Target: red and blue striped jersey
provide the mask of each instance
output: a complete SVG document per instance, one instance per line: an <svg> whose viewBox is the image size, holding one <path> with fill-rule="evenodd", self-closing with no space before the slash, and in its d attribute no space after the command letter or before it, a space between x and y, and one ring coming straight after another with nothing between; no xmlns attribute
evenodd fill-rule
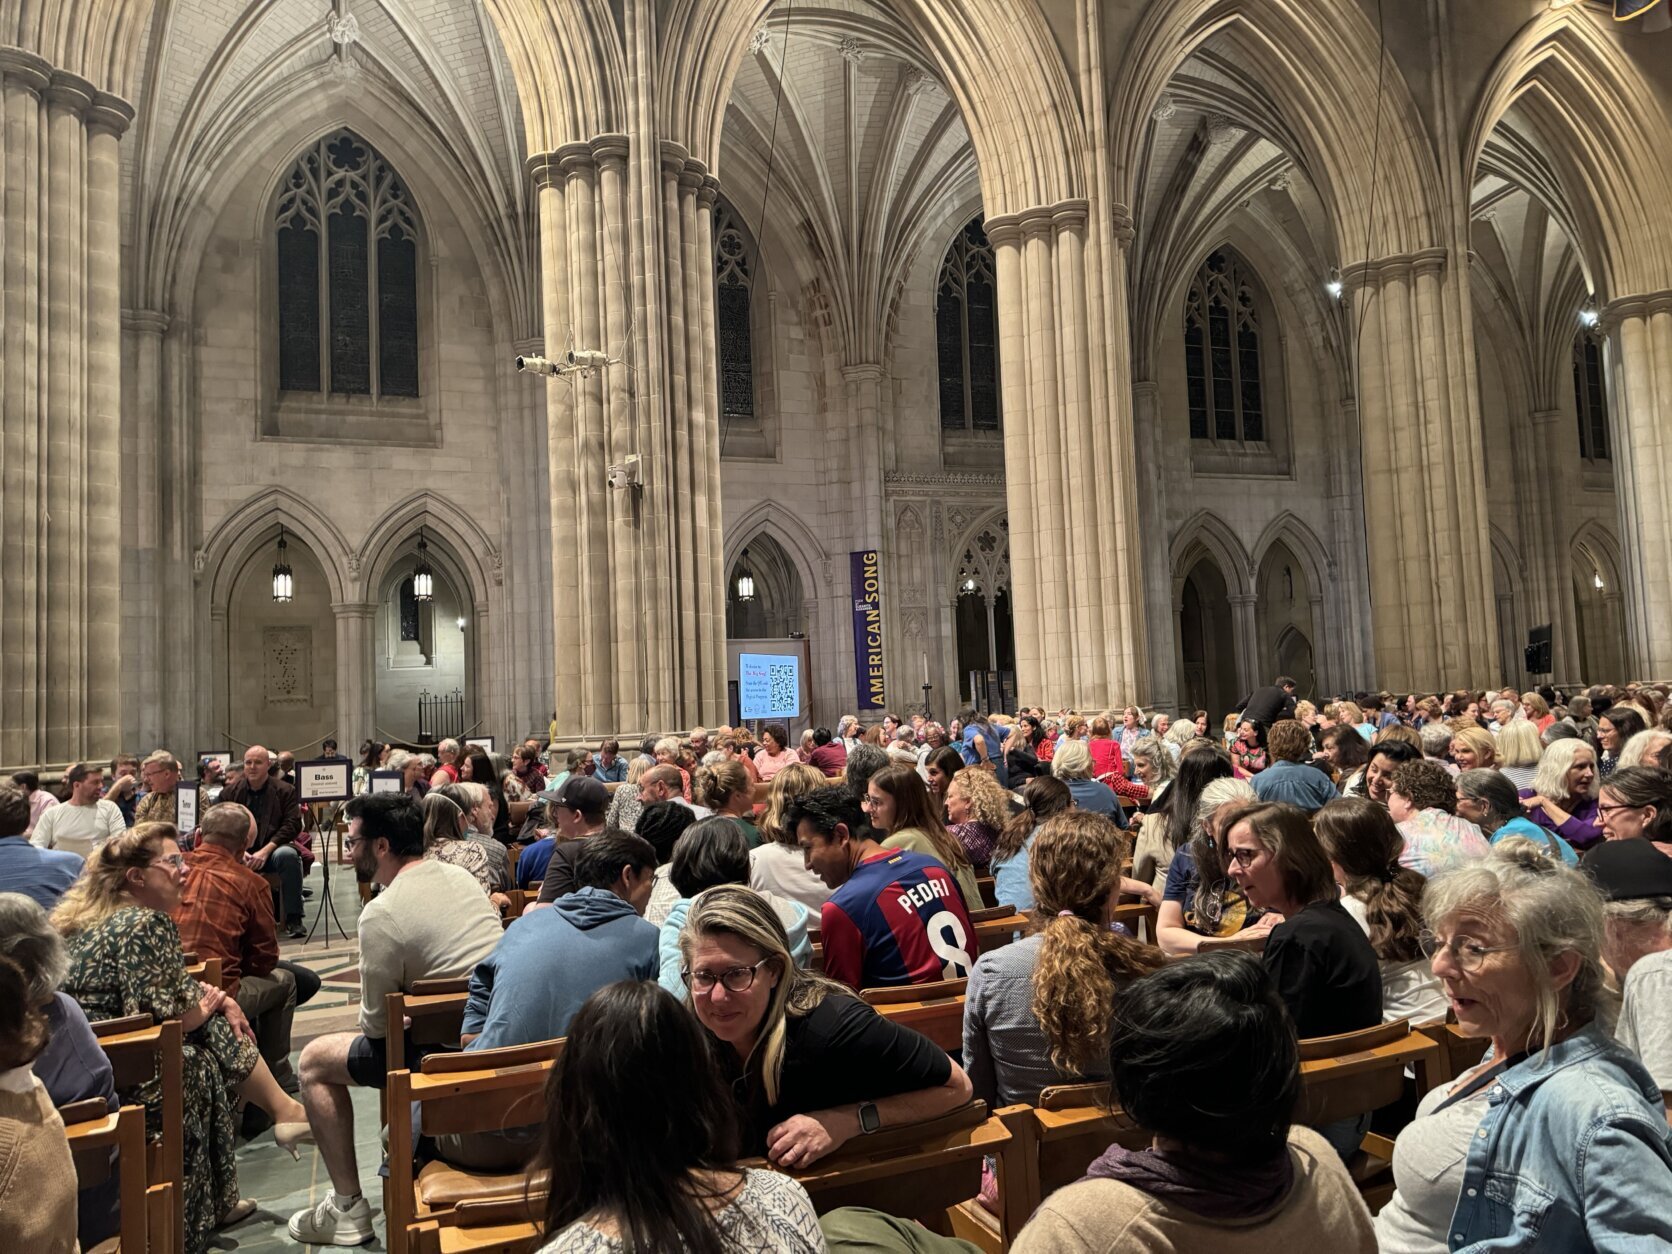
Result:
<svg viewBox="0 0 1672 1254"><path fill-rule="evenodd" d="M955 880L944 865L932 857L903 850L885 850L858 865L850 878L822 908L821 923L824 974L857 988L923 983L968 976L975 957L975 932Z"/></svg>

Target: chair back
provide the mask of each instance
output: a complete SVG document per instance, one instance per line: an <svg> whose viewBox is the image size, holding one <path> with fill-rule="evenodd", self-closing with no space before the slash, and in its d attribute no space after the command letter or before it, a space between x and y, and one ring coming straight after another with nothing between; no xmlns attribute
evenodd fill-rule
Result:
<svg viewBox="0 0 1672 1254"><path fill-rule="evenodd" d="M995 877L989 873L988 875L977 875L977 884L981 897L981 904L983 908L991 908L999 905L995 893Z"/></svg>
<svg viewBox="0 0 1672 1254"><path fill-rule="evenodd" d="M113 1083L119 1092L158 1080L161 1091L158 1138L147 1147L145 1180L154 1181L172 1191L160 1196L166 1204L160 1216L153 1211L152 1228L177 1233L185 1232L183 1030L178 1019L154 1024L147 1014L90 1023L90 1027L112 1067Z"/></svg>
<svg viewBox="0 0 1672 1254"><path fill-rule="evenodd" d="M408 1066L411 1061L405 1056L408 1037L414 1047L436 1047L454 1051L460 1049L463 1018L468 998L468 977L414 981L411 989L386 995L386 1070L391 1073ZM410 1020L410 1026L403 1032L402 1025Z"/></svg>
<svg viewBox="0 0 1672 1254"><path fill-rule="evenodd" d="M1027 932L1031 921L1028 915L1011 911L998 917L974 923L977 949L981 953L1009 944Z"/></svg>
<svg viewBox="0 0 1672 1254"><path fill-rule="evenodd" d="M993 920L1009 918L1017 913L1013 908L1007 905L992 905L969 911L970 921L974 924L979 924Z"/></svg>
<svg viewBox="0 0 1672 1254"><path fill-rule="evenodd" d="M1118 905L1111 913L1110 922L1124 925L1135 937L1140 938L1152 945L1156 943L1158 912L1159 908L1140 901Z"/></svg>
<svg viewBox="0 0 1672 1254"><path fill-rule="evenodd" d="M80 1191L108 1182L112 1173L112 1150L121 1168L118 1189L120 1250L144 1254L150 1244L144 1107L129 1105L110 1113L104 1098L60 1107ZM172 1202L171 1186L163 1185L160 1203Z"/></svg>
<svg viewBox="0 0 1672 1254"><path fill-rule="evenodd" d="M1440 1048L1426 1036L1412 1031L1409 1020L1397 1020L1357 1031L1328 1037L1303 1039L1299 1043L1303 1097L1296 1121L1315 1128L1376 1110L1400 1100L1404 1090L1404 1071L1409 1066L1416 1070L1419 1093L1433 1086L1431 1078Z"/></svg>
<svg viewBox="0 0 1672 1254"><path fill-rule="evenodd" d="M959 978L926 984L895 986L862 990L860 995L880 1013L895 1023L920 1033L951 1054L961 1049L966 979Z"/></svg>

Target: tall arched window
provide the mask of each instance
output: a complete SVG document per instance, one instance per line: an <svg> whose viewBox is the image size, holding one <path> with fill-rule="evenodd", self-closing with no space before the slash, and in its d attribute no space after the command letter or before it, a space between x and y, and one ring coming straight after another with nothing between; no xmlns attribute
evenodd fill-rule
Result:
<svg viewBox="0 0 1672 1254"><path fill-rule="evenodd" d="M945 255L937 287L936 321L940 415L942 430L998 431L1001 425L993 253L978 215L957 235Z"/></svg>
<svg viewBox="0 0 1672 1254"><path fill-rule="evenodd" d="M1588 460L1608 460L1610 456L1606 388L1602 363L1600 338L1590 330L1582 330L1576 335L1573 346L1573 364L1575 399L1581 455Z"/></svg>
<svg viewBox="0 0 1672 1254"><path fill-rule="evenodd" d="M1233 442L1258 442L1266 439L1259 344L1259 325L1254 289L1245 266L1229 249L1211 252L1189 288L1185 313L1185 353L1190 433L1191 439Z"/></svg>
<svg viewBox="0 0 1672 1254"><path fill-rule="evenodd" d="M756 419L753 359L752 313L753 275L748 240L730 206L718 201L715 206L714 257L717 290L716 307L716 332L719 361L719 387L721 411L725 421Z"/></svg>
<svg viewBox="0 0 1672 1254"><path fill-rule="evenodd" d="M382 157L361 138L345 128L320 140L299 158L286 177L278 197L274 220L277 256L278 387L285 392L413 398L419 397L418 288L418 232L408 190Z"/></svg>

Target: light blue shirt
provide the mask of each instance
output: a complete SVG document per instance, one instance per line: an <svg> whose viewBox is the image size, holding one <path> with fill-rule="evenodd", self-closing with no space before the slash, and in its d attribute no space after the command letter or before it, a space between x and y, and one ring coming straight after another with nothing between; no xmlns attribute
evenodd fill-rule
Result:
<svg viewBox="0 0 1672 1254"><path fill-rule="evenodd" d="M1254 776L1251 782L1256 795L1262 802L1284 802L1295 806L1310 814L1337 797L1336 789L1326 774L1313 766L1279 759Z"/></svg>
<svg viewBox="0 0 1672 1254"><path fill-rule="evenodd" d="M1030 853L1037 829L1026 838L1017 854L1005 860L994 860L991 864L994 881L994 896L997 903L1008 905L1018 911L1028 911L1034 908L1030 876Z"/></svg>
<svg viewBox="0 0 1672 1254"><path fill-rule="evenodd" d="M1544 847L1554 844L1562 859L1568 866L1578 866L1579 855L1572 845L1563 838L1523 817L1517 817L1509 820L1492 835L1490 843L1494 844L1508 836L1523 836Z"/></svg>
<svg viewBox="0 0 1672 1254"><path fill-rule="evenodd" d="M0 891L22 893L37 902L43 909L51 911L65 891L75 882L82 872L84 861L80 855L68 850L47 849L34 846L26 835L0 838Z"/></svg>

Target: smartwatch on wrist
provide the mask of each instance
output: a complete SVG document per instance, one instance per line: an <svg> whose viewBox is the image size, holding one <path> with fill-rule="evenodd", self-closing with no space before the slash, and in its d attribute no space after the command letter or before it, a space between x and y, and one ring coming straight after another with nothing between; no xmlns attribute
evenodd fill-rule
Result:
<svg viewBox="0 0 1672 1254"><path fill-rule="evenodd" d="M881 1126L880 1117L875 1102L863 1102L858 1107L858 1116L862 1134L871 1134L877 1132Z"/></svg>

